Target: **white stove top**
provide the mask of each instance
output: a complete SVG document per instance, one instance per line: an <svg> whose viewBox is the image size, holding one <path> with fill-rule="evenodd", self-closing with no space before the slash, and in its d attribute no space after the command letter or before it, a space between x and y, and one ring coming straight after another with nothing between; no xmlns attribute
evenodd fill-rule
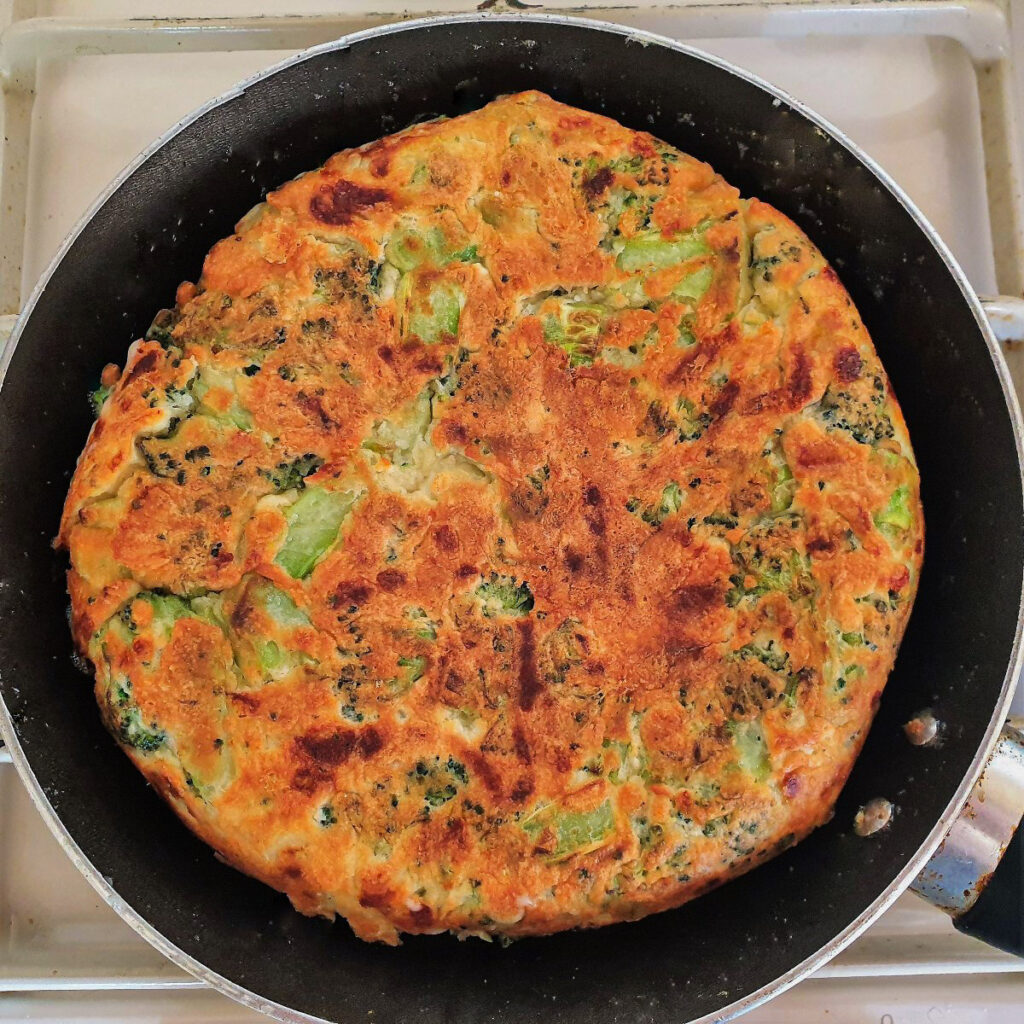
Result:
<svg viewBox="0 0 1024 1024"><path fill-rule="evenodd" d="M303 46L412 11L474 9L475 3L371 0L337 5L243 0L138 0L0 0L0 26L16 21L0 43L0 71L33 85L34 95L21 94L8 76L0 186L0 255L7 259L0 281L0 303L28 293L66 234L104 186L134 155L200 103ZM1009 188L1006 168L981 120L993 121L993 84L1008 66L998 60L1013 38L995 0L865 0L859 3L750 3L704 0L674 7L636 2L603 15L690 41L773 81L833 121L895 177L943 235L979 293L1019 287L1013 222L1021 198L1015 194L998 206L996 238L991 231L987 195ZM233 1022L266 1020L195 983L138 938L91 890L50 837L0 750L0 1019L63 1022ZM1024 1020L1024 963L956 933L945 916L907 894L861 938L814 977L743 1019L752 1023L1019 1024ZM186 24L173 28L124 18L212 18L200 36ZM298 13L312 15L304 22L273 20ZM1024 24L1015 29L1024 64ZM267 14L271 20L223 22ZM216 33L223 24L235 25L233 35ZM24 234L16 214L23 198ZM564 10L569 0L544 6Z"/></svg>

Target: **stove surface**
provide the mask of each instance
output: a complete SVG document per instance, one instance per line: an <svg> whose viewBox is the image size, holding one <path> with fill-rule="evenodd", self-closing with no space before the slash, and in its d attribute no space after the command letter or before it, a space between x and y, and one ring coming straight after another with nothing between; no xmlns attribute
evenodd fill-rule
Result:
<svg viewBox="0 0 1024 1024"><path fill-rule="evenodd" d="M13 52L20 66L34 68L34 97L7 103L3 168L7 187L21 175L27 183L21 272L5 286L26 296L65 236L100 191L134 155L198 105L305 44L432 6L471 10L474 3L346 3L342 14L328 5L242 0L164 2L117 0L0 0L0 28L12 18L53 17L75 21L20 24L15 42L0 39L0 69ZM988 185L977 58L996 36L949 30L946 9L970 7L978 18L991 4L918 0L900 5L911 12L902 22L891 13L898 6L869 0L844 22L839 7L827 18L801 4L708 2L675 7L633 3L610 16L681 38L765 77L833 121L893 175L944 237L979 293L997 292L996 248L987 203ZM0 1020L71 1022L254 1022L266 1019L191 980L133 933L81 878L43 825L0 748ZM956 933L945 916L907 894L866 933L817 975L743 1018L752 1024L818 1022L900 1024L1017 1024L1024 1019L1024 963ZM96 24L130 18L276 16L296 13L323 15L302 37L257 26L261 47L228 52L229 40L198 53L194 37L186 37L169 52L112 52ZM4 250L13 248L8 219ZM146 32L146 21L122 29Z"/></svg>

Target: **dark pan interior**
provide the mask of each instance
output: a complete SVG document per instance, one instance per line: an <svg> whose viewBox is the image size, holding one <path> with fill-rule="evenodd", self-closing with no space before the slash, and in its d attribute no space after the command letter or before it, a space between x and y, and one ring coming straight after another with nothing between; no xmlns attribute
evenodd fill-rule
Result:
<svg viewBox="0 0 1024 1024"><path fill-rule="evenodd" d="M274 1001L335 1021L537 1021L683 1021L709 1013L764 986L827 944L889 885L926 837L967 771L998 700L1016 628L1024 554L1021 483L1011 421L984 338L947 267L907 212L856 158L782 101L698 58L579 25L485 21L405 29L312 57L264 79L180 132L132 175L79 235L44 291L22 335L3 388L0 421L0 670L3 695L32 769L74 840L125 900L173 943L220 974ZM343 925L301 918L275 893L222 865L180 825L103 733L87 680L73 667L65 617L64 560L50 549L67 482L91 420L85 397L105 361L118 361L183 279L196 279L206 252L268 188L323 161L331 152L394 131L427 114L465 112L500 94L533 87L655 134L711 163L746 194L763 197L793 217L816 241L849 287L892 377L920 460L928 522L927 563L909 632L870 738L830 825L778 860L686 907L639 923L500 946L439 937L409 940L399 950L364 945ZM878 794L895 800L900 810L888 832L869 842L852 837L849 824L857 804ZM900 724L925 705L934 707L949 729L941 749L914 749L901 735Z"/></svg>

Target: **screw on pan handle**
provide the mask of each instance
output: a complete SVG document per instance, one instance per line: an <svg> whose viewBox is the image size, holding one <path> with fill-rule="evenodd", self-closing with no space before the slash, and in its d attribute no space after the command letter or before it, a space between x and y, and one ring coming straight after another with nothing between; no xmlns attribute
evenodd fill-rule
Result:
<svg viewBox="0 0 1024 1024"><path fill-rule="evenodd" d="M1024 828L1019 828L1024 809L1024 721L1011 719L1005 728L983 772L943 842L911 887L919 894L952 916L956 929L1024 958Z"/></svg>

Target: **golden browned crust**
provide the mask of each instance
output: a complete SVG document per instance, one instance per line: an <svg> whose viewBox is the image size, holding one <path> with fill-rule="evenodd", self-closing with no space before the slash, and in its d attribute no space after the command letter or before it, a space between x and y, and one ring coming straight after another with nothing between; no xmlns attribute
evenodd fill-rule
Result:
<svg viewBox="0 0 1024 1024"><path fill-rule="evenodd" d="M860 317L833 271L799 228L765 203L744 200L705 164L608 120L528 92L346 152L272 194L209 254L201 278L134 348L93 429L71 486L63 520L76 641L95 665L98 702L115 737L189 825L233 864L285 892L301 912L345 916L360 937L394 943L401 931L520 935L627 919L678 904L769 857L825 821L856 756L890 670L916 588L924 542L917 473L902 416Z"/></svg>

